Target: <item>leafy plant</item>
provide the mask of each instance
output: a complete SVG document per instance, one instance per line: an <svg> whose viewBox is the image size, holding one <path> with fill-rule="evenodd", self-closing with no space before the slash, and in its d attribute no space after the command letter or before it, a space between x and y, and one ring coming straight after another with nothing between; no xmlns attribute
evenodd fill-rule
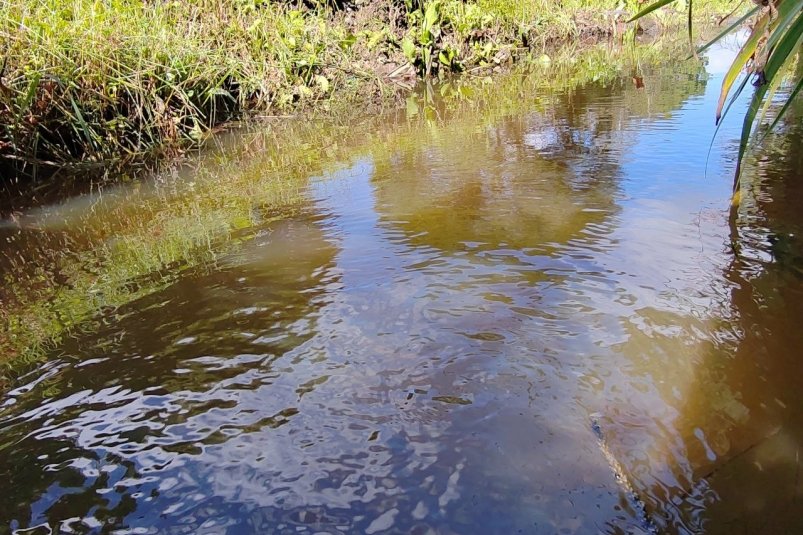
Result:
<svg viewBox="0 0 803 535"><path fill-rule="evenodd" d="M755 89L743 121L734 182L734 203L739 204L738 190L743 161L747 150L751 143L760 143L778 124L803 86L803 72L793 72L792 66L803 42L803 0L753 0L754 6L708 43L696 50L698 55L733 31L749 19L753 18L752 31L730 66L724 78L716 111L717 126L752 78ZM761 125L766 114L773 102L773 97L788 73L792 76L792 88L771 124L762 129ZM658 9L679 0L658 0L637 13L630 20L636 20ZM687 0L689 38L692 39L692 0Z"/></svg>
<svg viewBox="0 0 803 535"><path fill-rule="evenodd" d="M419 74L427 78L436 73L441 65L453 71L460 70L459 55L458 50L443 43L441 26L444 22L441 0L435 0L424 4L421 8L409 13L409 24L412 29L412 36L405 37L402 42L402 50L410 63L415 66Z"/></svg>

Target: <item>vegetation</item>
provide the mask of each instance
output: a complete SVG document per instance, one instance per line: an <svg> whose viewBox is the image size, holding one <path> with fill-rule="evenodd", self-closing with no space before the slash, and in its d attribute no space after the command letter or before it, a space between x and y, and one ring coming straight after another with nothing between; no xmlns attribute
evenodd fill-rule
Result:
<svg viewBox="0 0 803 535"><path fill-rule="evenodd" d="M741 25L749 16L754 18L750 34L734 60L724 78L719 101L716 111L716 120L718 124L751 80L755 89L743 122L734 187L734 204L738 204L740 199L738 187L742 162L754 131L759 142L776 127L803 86L803 71L798 66L797 56L803 45L803 0L753 0L753 7L697 52L700 53ZM774 102L774 96L786 78L791 78L791 89L785 96L772 121L763 128L761 126ZM644 9L631 19L636 20L678 0L659 0ZM688 0L688 28L691 36L693 14L693 3ZM741 81L737 83L741 74Z"/></svg>
<svg viewBox="0 0 803 535"><path fill-rule="evenodd" d="M482 74L522 58L539 56L544 45L623 32L623 9L634 10L638 0L563 0L558 8L553 0L309 0L300 3L257 0L6 0L0 6L0 174L10 177L68 166L84 169L109 169L112 163L139 161L167 150L199 142L218 123L243 113L280 114L331 101L392 95L411 86L417 77L446 76L455 73ZM722 10L727 0L707 0L704 8ZM664 24L675 19L661 14Z"/></svg>

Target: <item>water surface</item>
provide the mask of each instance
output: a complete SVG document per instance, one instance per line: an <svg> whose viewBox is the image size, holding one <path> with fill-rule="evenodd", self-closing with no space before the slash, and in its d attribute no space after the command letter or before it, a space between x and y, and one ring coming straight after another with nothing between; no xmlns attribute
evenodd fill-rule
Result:
<svg viewBox="0 0 803 535"><path fill-rule="evenodd" d="M733 221L728 211L738 123L726 123L708 155L721 70L717 55L707 65L643 70L643 89L629 73L587 77L553 90L524 72L492 88L435 89L408 100L406 114L322 127L317 144L310 125L230 134L178 173L16 215L2 226L8 352L21 351L13 340L50 339L0 397L0 533L646 533L654 529L674 533L780 533L803 529L798 510L803 370L797 362L801 340L800 129L789 127L750 165L749 199Z"/></svg>

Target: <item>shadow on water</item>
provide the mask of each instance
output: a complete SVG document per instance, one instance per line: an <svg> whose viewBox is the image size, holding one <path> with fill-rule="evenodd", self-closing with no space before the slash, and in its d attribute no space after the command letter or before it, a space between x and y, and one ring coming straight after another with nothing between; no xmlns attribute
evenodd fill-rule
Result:
<svg viewBox="0 0 803 535"><path fill-rule="evenodd" d="M735 127L725 127L710 164L724 170L702 181L716 83L688 64L671 72L644 72L642 89L629 75L574 83L552 92L526 75L514 75L501 86L444 87L408 101L408 117L386 116L357 128L345 122L313 137L315 126L293 125L283 134L241 133L176 177L25 214L4 228L4 300L20 334L38 340L26 320L51 337L44 360L31 360L0 401L0 474L9 484L0 498L0 521L21 533L52 530L79 533L352 533L646 533L651 528L638 511L643 502L652 523L670 532L756 532L795 527L799 385L796 367L799 274L794 181L778 181L800 163L777 156L757 166L756 204L741 221L747 255L737 260L730 253L726 212ZM452 91L459 102L438 96Z"/></svg>
<svg viewBox="0 0 803 535"><path fill-rule="evenodd" d="M730 288L730 321L722 323L716 334L722 350L707 356L712 373L700 379L697 394L686 401L693 411L705 410L710 416L693 429L698 444L689 436L687 457L696 461L686 475L696 486L686 499L696 506L671 514L672 522L691 531L701 527L712 533L795 533L803 531L803 517L800 513L803 424L799 408L803 402L803 374L799 361L803 338L799 325L803 312L803 277L800 235L803 230L800 208L803 192L800 179L802 140L799 122L793 118L787 131L770 139L751 166L748 199L739 210L735 230L741 250L724 272ZM715 402L723 396L731 399L727 405Z"/></svg>

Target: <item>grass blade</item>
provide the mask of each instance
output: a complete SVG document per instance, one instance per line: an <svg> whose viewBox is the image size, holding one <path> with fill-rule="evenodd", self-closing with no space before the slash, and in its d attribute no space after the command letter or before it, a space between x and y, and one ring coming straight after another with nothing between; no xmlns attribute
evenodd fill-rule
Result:
<svg viewBox="0 0 803 535"><path fill-rule="evenodd" d="M768 16L764 16L759 20L745 44L744 44L731 64L724 78L716 111L716 122L718 123L721 119L721 112L728 94L735 81L738 76L744 69L750 59L754 54L760 39L764 34L764 29L768 22Z"/></svg>
<svg viewBox="0 0 803 535"><path fill-rule="evenodd" d="M632 22L641 18L652 12L673 2L677 0L658 0L658 1L648 6L629 19L627 22Z"/></svg>
<svg viewBox="0 0 803 535"><path fill-rule="evenodd" d="M711 152L713 148L713 145L719 130L724 120L734 103L738 98L749 80L749 76L744 76L743 80L733 93L729 101L722 114L721 120L717 122L715 129L710 142L706 158L706 175Z"/></svg>

